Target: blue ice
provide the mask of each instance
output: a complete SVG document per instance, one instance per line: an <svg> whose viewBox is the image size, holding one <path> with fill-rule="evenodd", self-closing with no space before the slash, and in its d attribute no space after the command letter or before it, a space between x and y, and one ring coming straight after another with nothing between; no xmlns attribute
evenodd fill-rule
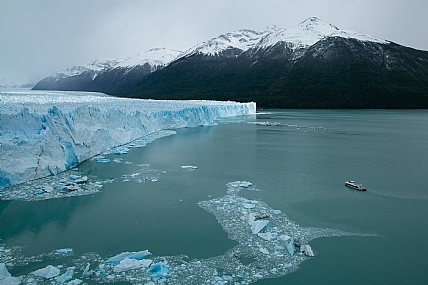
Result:
<svg viewBox="0 0 428 285"><path fill-rule="evenodd" d="M161 262L160 262L150 266L150 267L147 271L150 275L151 277L158 278L166 277L168 275L169 271L169 266Z"/></svg>

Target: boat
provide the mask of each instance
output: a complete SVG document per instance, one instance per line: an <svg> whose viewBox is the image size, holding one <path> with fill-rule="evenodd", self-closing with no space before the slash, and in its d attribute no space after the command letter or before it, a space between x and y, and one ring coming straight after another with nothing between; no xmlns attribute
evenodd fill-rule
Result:
<svg viewBox="0 0 428 285"><path fill-rule="evenodd" d="M351 188L362 191L366 191L367 189L360 184L355 183L355 181L351 180L345 182L345 185Z"/></svg>

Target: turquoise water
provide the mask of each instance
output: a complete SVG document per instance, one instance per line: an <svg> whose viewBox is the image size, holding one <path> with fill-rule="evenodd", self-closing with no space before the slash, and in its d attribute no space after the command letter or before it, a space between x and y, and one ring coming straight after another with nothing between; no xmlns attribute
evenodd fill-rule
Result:
<svg viewBox="0 0 428 285"><path fill-rule="evenodd" d="M17 201L0 201L0 239L7 247L24 246L22 253L27 256L35 256L62 248L72 248L76 256L95 251L103 259L124 251L150 250L155 256L172 256L184 254L191 259L205 259L221 255L238 244L231 240L213 215L200 208L197 202L225 196L228 182L240 180L253 182L254 190L241 191L240 195L246 198L263 201L272 208L281 210L291 220L303 227L327 228L371 236L348 236L319 238L309 242L316 256L299 264L299 270L280 278L260 280L253 284L423 284L428 282L425 271L428 266L426 240L428 236L428 111L372 111L266 110L256 116L243 117L220 121L217 126L181 129L174 135L162 138L142 148L133 148L126 154L105 156L111 159L110 163L85 162L78 167L81 174L102 180L115 179L103 186L102 191L91 195L31 202ZM45 260L8 268L14 276L26 274L50 263ZM369 189L366 193L344 187L345 180L355 180ZM154 181L137 181L143 175L155 177ZM197 166L196 169L180 167L186 165ZM114 158L121 158L121 163L112 162Z"/></svg>

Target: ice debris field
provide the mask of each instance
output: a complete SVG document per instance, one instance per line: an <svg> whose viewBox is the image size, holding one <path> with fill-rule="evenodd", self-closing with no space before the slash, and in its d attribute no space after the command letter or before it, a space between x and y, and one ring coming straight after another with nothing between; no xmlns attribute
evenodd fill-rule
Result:
<svg viewBox="0 0 428 285"><path fill-rule="evenodd" d="M226 284L250 284L260 279L281 277L296 270L303 261L313 258L314 252L309 244L311 240L322 237L361 235L327 228L302 227L290 220L279 210L271 209L264 201L246 199L240 196L240 192L253 187L252 182L236 181L227 183L227 192L225 196L197 203L201 208L214 215L230 239L239 243L222 255L206 259L190 259L186 255L172 256L158 256L148 250L122 252L110 257L103 257L95 253L87 253L80 256L74 256L73 249L69 248L58 249L50 253L29 257L23 256L21 247L7 248L5 244L0 244L0 284L77 284L89 282L102 283L128 282L132 284L211 284L215 285ZM22 276L12 276L7 269L40 261L41 259L52 263Z"/></svg>
<svg viewBox="0 0 428 285"><path fill-rule="evenodd" d="M162 130L201 126L213 125L217 119L226 117L255 114L256 110L256 103L245 103L210 101L167 101L118 98L96 93L53 91L23 91L21 92L0 92L0 187L4 188L31 180L57 174L73 167L87 159L106 152L112 148L117 147Z"/></svg>

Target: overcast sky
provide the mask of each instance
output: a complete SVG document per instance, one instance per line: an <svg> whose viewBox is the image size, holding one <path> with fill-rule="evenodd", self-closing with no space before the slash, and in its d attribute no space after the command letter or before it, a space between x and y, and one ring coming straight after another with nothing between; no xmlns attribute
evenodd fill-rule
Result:
<svg viewBox="0 0 428 285"><path fill-rule="evenodd" d="M0 78L32 77L37 80L74 65L82 65L92 60L127 56L132 57L143 51L156 47L164 47L183 51L199 43L225 33L240 29L262 30L273 24L280 28L293 27L312 15L343 29L351 30L378 37L418 49L428 50L428 0L242 0L0 0Z"/></svg>

